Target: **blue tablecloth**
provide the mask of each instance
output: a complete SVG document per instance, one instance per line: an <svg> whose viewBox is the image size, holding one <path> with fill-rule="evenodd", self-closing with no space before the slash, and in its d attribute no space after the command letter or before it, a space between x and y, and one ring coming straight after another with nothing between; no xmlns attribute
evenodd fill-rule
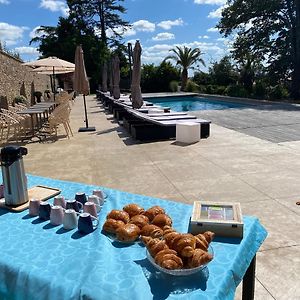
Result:
<svg viewBox="0 0 300 300"><path fill-rule="evenodd" d="M256 218L244 216L244 240L230 239L215 240L212 244L214 252L214 259L205 270L195 275L184 277L174 277L158 273L149 263L146 258L145 248L137 244L126 246L113 242L100 232L107 213L112 209L120 209L126 204L132 202L137 203L146 208L156 205L164 207L173 220L174 226L178 231L186 232L191 214L192 206L184 204L103 188L108 197L100 214L100 227L91 234L82 236L75 230L65 232L61 226L56 227L50 226L48 221L42 222L36 217L32 218L28 216L28 210L20 213L12 213L0 209L0 299L44 299L52 299L56 300L71 299L185 299L233 299L236 287L241 281L252 259L267 235L265 230ZM60 188L64 196L68 198L74 198L75 193L81 191L91 195L92 190L100 187L33 176L28 175L28 187L40 184Z"/></svg>

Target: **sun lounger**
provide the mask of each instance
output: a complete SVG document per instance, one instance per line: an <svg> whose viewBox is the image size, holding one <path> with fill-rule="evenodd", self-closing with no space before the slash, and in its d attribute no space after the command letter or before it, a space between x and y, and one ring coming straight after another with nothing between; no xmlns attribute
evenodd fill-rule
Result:
<svg viewBox="0 0 300 300"><path fill-rule="evenodd" d="M128 113L127 118L124 119L124 127L128 129L132 136L136 139L144 141L149 140L155 140L175 138L176 136L176 124L179 123L189 121L195 122L201 124L200 128L201 132L201 138L205 138L209 137L210 133L210 121L205 120L194 117L191 119L181 119L183 118L175 119L170 119L166 118L163 120L157 120L142 113L136 111L132 109L128 109Z"/></svg>

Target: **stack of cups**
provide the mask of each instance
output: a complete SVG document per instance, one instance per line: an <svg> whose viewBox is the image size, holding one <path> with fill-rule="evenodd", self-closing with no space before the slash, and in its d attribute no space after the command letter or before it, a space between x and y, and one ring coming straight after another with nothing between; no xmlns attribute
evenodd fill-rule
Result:
<svg viewBox="0 0 300 300"><path fill-rule="evenodd" d="M103 203L99 197L95 195L91 195L86 199L85 193L76 193L75 197L79 200L67 200L62 196L55 196L52 207L48 202L43 202L38 199L31 199L29 203L29 215L34 216L39 216L40 219L45 220L50 220L51 225L57 226L62 224L65 230L70 230L74 229L78 227L78 230L83 233L89 233L93 231L97 228L98 224L98 214L101 209L101 203ZM81 214L80 211L84 211Z"/></svg>

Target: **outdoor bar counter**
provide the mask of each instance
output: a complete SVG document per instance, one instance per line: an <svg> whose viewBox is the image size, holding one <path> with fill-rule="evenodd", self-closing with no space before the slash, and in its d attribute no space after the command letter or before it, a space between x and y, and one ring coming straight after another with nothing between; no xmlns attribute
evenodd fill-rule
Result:
<svg viewBox="0 0 300 300"><path fill-rule="evenodd" d="M148 261L146 257L146 248L139 243L128 245L114 242L100 232L108 212L113 209L120 209L128 203L137 203L146 209L154 205L161 205L172 218L174 228L181 232L187 232L192 206L180 203L128 193L111 189L71 182L62 181L28 175L28 186L43 185L60 189L66 198L73 199L76 192L85 192L88 196L95 189L101 188L108 196L99 215L99 226L94 232L87 235L80 235L77 230L65 231L62 226L53 226L47 221L42 221L37 217L29 217L28 210L18 213L13 213L0 208L0 299L44 299L62 300L79 299L198 299L204 300L221 299L234 299L235 289L244 278L244 288L243 299L252 299L255 264L255 255L267 234L265 230L255 217L244 216L244 236L242 240L237 239L219 238L214 240L211 244L214 254L214 258L205 269L193 275L182 277L176 277L158 272Z"/></svg>

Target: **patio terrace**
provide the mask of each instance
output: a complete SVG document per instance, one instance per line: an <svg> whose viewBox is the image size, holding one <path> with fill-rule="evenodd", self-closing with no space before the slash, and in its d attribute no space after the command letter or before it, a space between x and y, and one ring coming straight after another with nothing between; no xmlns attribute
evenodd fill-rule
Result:
<svg viewBox="0 0 300 300"><path fill-rule="evenodd" d="M268 231L268 237L257 254L256 285L255 299L300 299L299 261L300 253L300 207L294 203L300 199L300 140L296 141L278 142L247 135L247 131L229 129L221 126L223 121L214 122L215 112L209 112L212 122L210 138L188 146L177 146L174 140L141 144L131 139L123 128L118 125L111 115L107 115L93 96L88 96L87 101L90 125L96 126L96 132L78 133L78 128L84 126L84 118L82 98L78 97L71 113L71 125L75 136L69 140L64 137L53 143L34 143L27 145L28 154L25 158L25 170L31 174L104 186L134 193L193 204L194 200L237 201L241 203L243 214L257 216ZM264 119L280 116L280 111L273 110L271 115L264 111ZM235 299L240 299L241 293L238 289ZM244 116L251 116L244 111ZM205 117L200 112L198 116ZM279 126L289 126L287 123ZM225 119L226 112L222 115Z"/></svg>

